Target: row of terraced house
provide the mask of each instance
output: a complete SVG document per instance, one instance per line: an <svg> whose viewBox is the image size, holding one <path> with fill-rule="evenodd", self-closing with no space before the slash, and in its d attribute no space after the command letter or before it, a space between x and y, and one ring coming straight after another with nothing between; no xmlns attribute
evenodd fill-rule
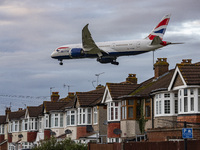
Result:
<svg viewBox="0 0 200 150"><path fill-rule="evenodd" d="M51 101L45 101L38 106L29 106L25 109L19 108L19 110L12 112L10 108L6 108L5 115L0 116L0 150L7 149L11 150L20 149L28 149L53 136L60 140L70 137L73 141L85 143L92 142L102 143L125 142L141 140L146 141L161 141L178 140L182 139L181 133L182 133L183 122L187 122L189 126L193 128L193 139L200 139L200 129L198 123L200 123L200 63L192 63L190 59L185 59L180 63L176 64L174 69L169 70L169 65L166 58L158 58L154 66L154 76L151 78L141 83L137 83L137 78L135 74L129 74L125 81L120 83L108 83L104 86L98 86L95 90L84 92L69 93L67 98L59 99L59 92L52 92Z"/></svg>

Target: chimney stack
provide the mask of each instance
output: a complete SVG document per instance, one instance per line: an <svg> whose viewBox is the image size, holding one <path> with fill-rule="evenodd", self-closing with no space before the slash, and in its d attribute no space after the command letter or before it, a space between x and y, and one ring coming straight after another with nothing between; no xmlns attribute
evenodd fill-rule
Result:
<svg viewBox="0 0 200 150"><path fill-rule="evenodd" d="M137 84L137 81L136 74L128 74L130 75L126 78L126 82L129 83Z"/></svg>
<svg viewBox="0 0 200 150"><path fill-rule="evenodd" d="M156 58L158 59L154 65L154 73L155 73L154 77L157 78L162 75L169 71L168 69L169 65L167 61L167 58Z"/></svg>
<svg viewBox="0 0 200 150"><path fill-rule="evenodd" d="M10 107L6 107L5 114L6 115L10 113L11 111Z"/></svg>
<svg viewBox="0 0 200 150"><path fill-rule="evenodd" d="M192 60L193 59L182 59L182 62L179 64L177 65L191 65L192 63L191 64Z"/></svg>
<svg viewBox="0 0 200 150"><path fill-rule="evenodd" d="M60 92L52 92L51 98L51 102L57 102L59 99L60 95L58 93Z"/></svg>

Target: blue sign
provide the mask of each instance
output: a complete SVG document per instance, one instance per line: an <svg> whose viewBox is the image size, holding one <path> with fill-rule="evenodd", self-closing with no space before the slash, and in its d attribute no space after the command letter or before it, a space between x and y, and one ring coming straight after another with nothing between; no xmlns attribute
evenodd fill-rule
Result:
<svg viewBox="0 0 200 150"><path fill-rule="evenodd" d="M183 139L188 138L193 138L193 129L191 128L182 128L182 138L185 138Z"/></svg>

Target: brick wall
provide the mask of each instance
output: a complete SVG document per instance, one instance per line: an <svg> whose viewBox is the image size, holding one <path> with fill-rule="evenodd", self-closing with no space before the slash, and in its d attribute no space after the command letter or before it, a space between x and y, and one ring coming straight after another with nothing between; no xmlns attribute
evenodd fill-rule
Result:
<svg viewBox="0 0 200 150"><path fill-rule="evenodd" d="M44 132L44 140L46 140L50 139L51 135L50 129L45 129Z"/></svg>
<svg viewBox="0 0 200 150"><path fill-rule="evenodd" d="M178 128L174 129L163 129L149 130L147 131L147 135L149 142L155 142L164 141L168 141L170 139L182 139L182 128ZM193 140L200 140L200 129L198 128L193 128Z"/></svg>
<svg viewBox="0 0 200 150"><path fill-rule="evenodd" d="M85 137L83 136L87 135L86 126L77 126L77 139L81 138L79 137Z"/></svg>
<svg viewBox="0 0 200 150"><path fill-rule="evenodd" d="M182 116L178 116L177 118L177 121L184 121L192 123L200 123L200 115L186 115ZM194 124L193 126L195 126ZM183 124L182 125L183 127Z"/></svg>
<svg viewBox="0 0 200 150"><path fill-rule="evenodd" d="M8 133L8 142L11 143L12 141L12 133Z"/></svg>
<svg viewBox="0 0 200 150"><path fill-rule="evenodd" d="M161 129L157 130L147 131L147 133L148 141L151 142L166 141L168 141L168 139L181 139L182 135L182 129L173 130L172 128L172 130L166 129Z"/></svg>
<svg viewBox="0 0 200 150"><path fill-rule="evenodd" d="M117 128L118 129L120 129L120 122L110 122L108 123L107 132L107 137L110 138L119 138L120 136L121 135L117 135L113 133L113 130Z"/></svg>
<svg viewBox="0 0 200 150"><path fill-rule="evenodd" d="M176 127L177 126L176 122L172 122L174 121L177 121L177 117L175 116L163 116L161 117L155 117L154 122L154 128L159 128L168 127L166 128Z"/></svg>
<svg viewBox="0 0 200 150"><path fill-rule="evenodd" d="M0 143L1 143L5 140L5 136L4 135L0 135Z"/></svg>
<svg viewBox="0 0 200 150"><path fill-rule="evenodd" d="M34 142L36 138L37 134L37 131L33 132L28 132L27 135L27 142Z"/></svg>

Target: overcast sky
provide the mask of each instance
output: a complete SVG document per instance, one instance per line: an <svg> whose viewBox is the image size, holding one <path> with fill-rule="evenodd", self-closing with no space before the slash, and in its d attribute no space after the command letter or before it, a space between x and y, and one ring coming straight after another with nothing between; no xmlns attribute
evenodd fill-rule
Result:
<svg viewBox="0 0 200 150"><path fill-rule="evenodd" d="M1 0L0 3L0 105L0 114L4 114L5 107L12 106L13 111L21 107L37 105L41 104L43 100L49 100L49 98L44 99L42 96L50 96L50 87L54 87L51 91L58 91L62 97L67 96L68 88L62 86L65 84L69 86L69 92L88 91L94 89L92 82L97 80L96 74L105 72L99 76L99 83L104 85L108 82L118 83L124 81L128 74L132 73L136 74L139 83L153 76L153 65L152 52L134 56L122 57L118 58L119 66L108 64L99 64L95 59L67 60L63 61L64 65L60 66L58 61L50 58L50 56L54 49L60 45L81 43L81 32L83 27L88 23L93 39L97 42L123 40L127 40L145 38L161 19L165 14L172 14L171 19L163 40L174 42L183 42L186 44L178 45L170 45L155 52L155 58L162 57L166 57L170 65L170 69L174 68L176 64L187 58L192 59L192 62L199 62L200 46L200 0L169 0L165 1L157 0L151 0L147 1L143 0L138 1L134 0L100 0L39 0Z"/></svg>

